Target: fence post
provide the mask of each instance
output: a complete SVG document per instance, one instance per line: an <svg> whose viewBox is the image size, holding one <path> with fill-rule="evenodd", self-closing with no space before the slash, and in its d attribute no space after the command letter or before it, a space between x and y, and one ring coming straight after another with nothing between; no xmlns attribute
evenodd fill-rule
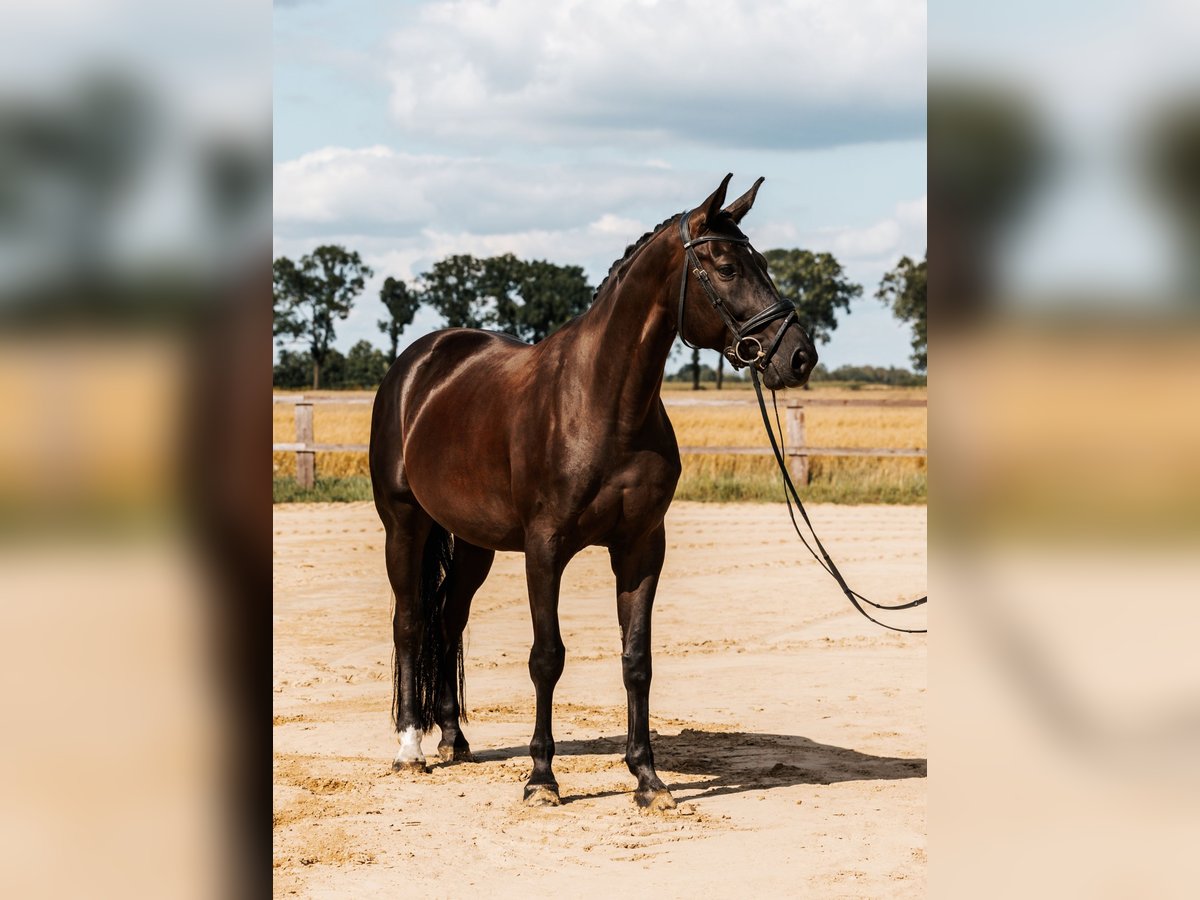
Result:
<svg viewBox="0 0 1200 900"><path fill-rule="evenodd" d="M791 455L794 451L803 450L806 446L805 429L805 414L802 400L788 400L786 408L787 427L788 467L793 480L797 485L807 485L809 481L809 457L805 455Z"/></svg>
<svg viewBox="0 0 1200 900"><path fill-rule="evenodd" d="M301 400L294 405L296 442L309 446L313 443L313 402ZM299 450L296 454L296 482L302 489L313 489L315 476L315 452L311 450Z"/></svg>

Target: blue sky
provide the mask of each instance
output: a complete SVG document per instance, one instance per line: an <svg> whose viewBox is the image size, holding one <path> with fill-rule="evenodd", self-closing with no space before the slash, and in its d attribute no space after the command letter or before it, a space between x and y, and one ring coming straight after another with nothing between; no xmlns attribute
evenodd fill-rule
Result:
<svg viewBox="0 0 1200 900"><path fill-rule="evenodd" d="M380 346L378 284L389 274L409 281L447 253L503 253L582 266L595 284L628 244L669 215L699 203L728 171L736 173L730 192L741 192L760 174L767 180L744 227L758 248L799 247L833 252L865 293L820 351L827 364L908 365L910 333L872 296L882 274L903 256L925 253L925 11L923 2L777 2L753 5L724 0L611 0L603 5L575 0L467 0L391 3L278 0L275 4L274 133L274 247L276 255L298 256L320 243L337 242L359 251L377 273L347 321L340 324L337 345L344 350L362 337ZM424 310L405 337L409 340L441 324L436 315Z"/></svg>

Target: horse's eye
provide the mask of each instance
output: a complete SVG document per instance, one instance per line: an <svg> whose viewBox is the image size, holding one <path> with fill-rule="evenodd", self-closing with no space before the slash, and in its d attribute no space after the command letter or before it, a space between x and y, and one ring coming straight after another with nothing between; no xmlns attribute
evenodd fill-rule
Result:
<svg viewBox="0 0 1200 900"><path fill-rule="evenodd" d="M733 277L736 273L736 268L731 265L723 265L718 267L719 274L726 278Z"/></svg>

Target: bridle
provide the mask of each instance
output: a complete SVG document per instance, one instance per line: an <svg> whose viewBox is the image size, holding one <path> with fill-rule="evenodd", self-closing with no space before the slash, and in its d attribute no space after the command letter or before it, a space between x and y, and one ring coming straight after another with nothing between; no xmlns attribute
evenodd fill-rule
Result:
<svg viewBox="0 0 1200 900"><path fill-rule="evenodd" d="M712 234L691 238L689 232L690 210L683 213L679 221L679 232L685 254L685 263L681 278L677 318L678 334L684 345L692 349L700 349L686 338L684 331L685 305L689 273L695 275L713 307L725 323L733 339L723 352L735 369L750 366L763 372L779 346L788 328L798 322L795 306L784 297L739 325L716 290L707 271L702 267L694 249L696 245L709 242L720 242L749 245L749 239L745 237ZM778 319L783 319L769 348L764 352L761 340L753 335Z"/></svg>
<svg viewBox="0 0 1200 900"><path fill-rule="evenodd" d="M814 559L831 575L855 609L870 621L890 630L906 633L925 633L927 629L910 629L888 624L874 617L864 606L889 611L910 609L926 604L927 596L896 604L879 604L851 589L817 535L788 471L774 391L772 393L778 440L768 414L759 377L777 350L787 329L798 322L795 306L784 298L739 325L716 290L693 249L696 244L714 241L750 245L747 237L706 235L690 239L688 223L690 210L680 217L679 230L685 254L685 264L681 279L678 312L678 331L681 341L690 348L699 349L684 336L684 317L689 271L698 279L713 307L721 317L734 340L723 352L735 369L748 365L766 431L783 481L789 514L795 531ZM752 335L778 319L783 320L769 348L764 351L760 340ZM809 544L796 519L797 510L811 535L816 548ZM743 352L752 343L755 349Z"/></svg>

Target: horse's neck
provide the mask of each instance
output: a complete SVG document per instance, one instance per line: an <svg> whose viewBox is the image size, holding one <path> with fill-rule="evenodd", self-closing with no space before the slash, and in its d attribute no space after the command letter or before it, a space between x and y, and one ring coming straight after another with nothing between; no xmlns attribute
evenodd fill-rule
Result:
<svg viewBox="0 0 1200 900"><path fill-rule="evenodd" d="M594 400L614 412L617 422L635 429L656 411L665 367L675 336L675 316L670 300L675 282L669 272L673 254L666 235L660 235L643 247L621 275L597 300L585 317L595 370L601 376L593 382Z"/></svg>

